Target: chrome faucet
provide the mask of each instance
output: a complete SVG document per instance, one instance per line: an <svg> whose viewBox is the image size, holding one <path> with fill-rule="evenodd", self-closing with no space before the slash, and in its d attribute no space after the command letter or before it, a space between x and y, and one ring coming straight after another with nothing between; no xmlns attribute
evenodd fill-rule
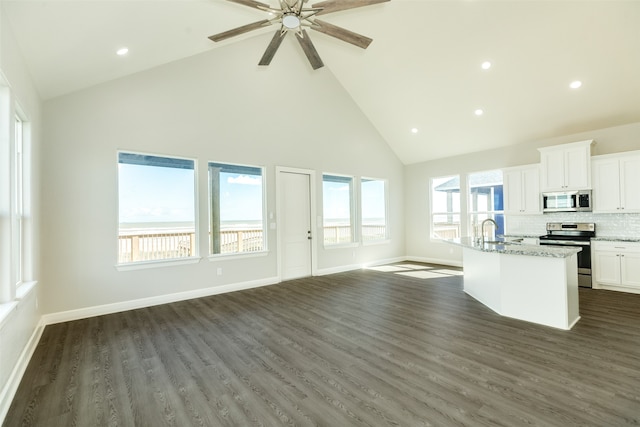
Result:
<svg viewBox="0 0 640 427"><path fill-rule="evenodd" d="M493 219L489 218L488 218L484 220L483 221L481 225L482 240L481 240L483 247L485 243L485 235L484 228L486 223L489 222L493 223L497 231L499 228L498 224Z"/></svg>

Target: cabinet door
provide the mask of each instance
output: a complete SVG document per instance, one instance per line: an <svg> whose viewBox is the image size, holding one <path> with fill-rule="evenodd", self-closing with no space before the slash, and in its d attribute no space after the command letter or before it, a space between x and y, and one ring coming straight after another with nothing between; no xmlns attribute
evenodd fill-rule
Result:
<svg viewBox="0 0 640 427"><path fill-rule="evenodd" d="M626 252L621 255L621 285L625 286L634 287L640 289L640 252Z"/></svg>
<svg viewBox="0 0 640 427"><path fill-rule="evenodd" d="M619 253L611 251L601 251L597 250L593 253L595 254L594 267L595 279L597 283L619 285L621 281L620 260Z"/></svg>
<svg viewBox="0 0 640 427"><path fill-rule="evenodd" d="M603 160L597 160L593 162L593 193L594 203L593 208L594 212L620 212L620 176L619 163L618 159L605 159Z"/></svg>
<svg viewBox="0 0 640 427"><path fill-rule="evenodd" d="M620 190L621 198L621 206L624 212L640 212L640 190L638 187L640 183L640 156L631 157L620 159L620 178L621 186Z"/></svg>
<svg viewBox="0 0 640 427"><path fill-rule="evenodd" d="M504 211L508 214L517 214L522 212L522 190L523 192L522 174L520 170L513 170L509 171L505 171L503 176L504 202Z"/></svg>
<svg viewBox="0 0 640 427"><path fill-rule="evenodd" d="M541 153L542 175L541 180L543 191L555 190L565 190L565 155L563 150L554 150Z"/></svg>
<svg viewBox="0 0 640 427"><path fill-rule="evenodd" d="M522 202L523 203L522 210L523 212L533 214L541 213L540 186L539 168L530 168L522 171L522 187L523 191Z"/></svg>
<svg viewBox="0 0 640 427"><path fill-rule="evenodd" d="M580 189L591 188L590 165L590 151L588 147L577 147L565 150L565 185L567 189Z"/></svg>

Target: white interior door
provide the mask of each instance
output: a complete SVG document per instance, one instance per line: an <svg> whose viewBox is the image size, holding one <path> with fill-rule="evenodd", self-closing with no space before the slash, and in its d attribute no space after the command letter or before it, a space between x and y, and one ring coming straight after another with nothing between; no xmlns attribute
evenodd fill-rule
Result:
<svg viewBox="0 0 640 427"><path fill-rule="evenodd" d="M311 276L312 272L312 241L311 200L311 178L309 174L280 171L279 176L280 201L278 214L280 219L282 280L286 280Z"/></svg>

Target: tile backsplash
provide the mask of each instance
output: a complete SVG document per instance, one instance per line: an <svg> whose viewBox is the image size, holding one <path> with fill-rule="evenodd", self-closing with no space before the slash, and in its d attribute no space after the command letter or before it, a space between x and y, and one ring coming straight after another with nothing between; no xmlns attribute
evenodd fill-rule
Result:
<svg viewBox="0 0 640 427"><path fill-rule="evenodd" d="M507 215L505 220L506 224L506 234L526 235L537 236L546 234L546 222L592 222L596 224L596 236L603 237L631 237L640 238L640 214L598 214L581 212L577 213L565 212L567 213L550 213L535 215Z"/></svg>

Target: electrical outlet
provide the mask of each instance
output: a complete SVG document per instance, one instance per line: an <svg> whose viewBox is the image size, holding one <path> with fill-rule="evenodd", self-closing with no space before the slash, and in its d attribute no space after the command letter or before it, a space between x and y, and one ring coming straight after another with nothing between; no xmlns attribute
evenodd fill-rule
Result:
<svg viewBox="0 0 640 427"><path fill-rule="evenodd" d="M223 269L220 267L218 267L217 270L217 275L220 276L223 274Z"/></svg>

